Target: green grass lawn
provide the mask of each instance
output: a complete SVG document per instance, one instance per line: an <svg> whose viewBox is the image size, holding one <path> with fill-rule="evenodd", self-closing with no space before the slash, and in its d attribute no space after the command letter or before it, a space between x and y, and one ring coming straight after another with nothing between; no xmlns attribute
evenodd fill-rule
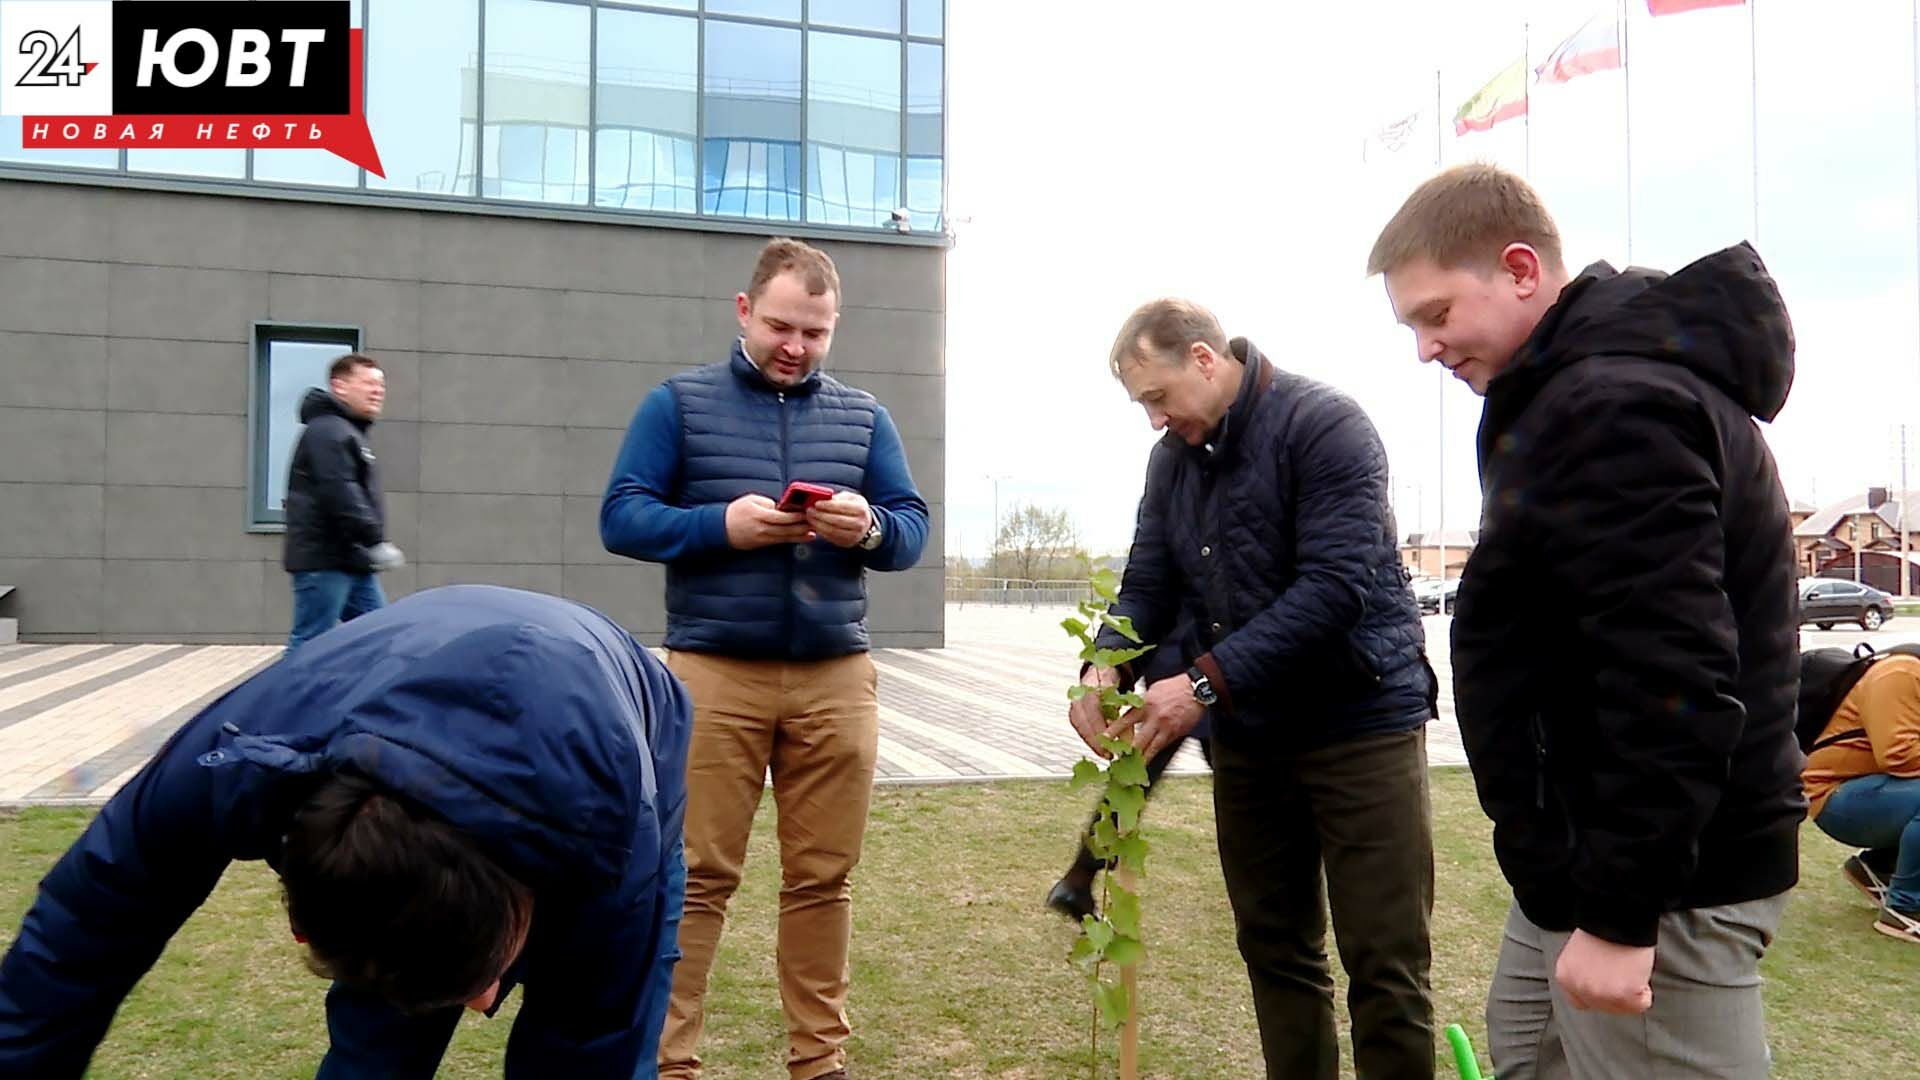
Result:
<svg viewBox="0 0 1920 1080"><path fill-rule="evenodd" d="M890 788L877 792L865 861L856 876L852 1062L857 1079L953 1077L1086 1077L1088 995L1064 959L1073 930L1040 907L1040 897L1064 864L1087 803L1060 783L1023 782L976 787ZM324 1047L323 984L305 971L287 933L272 874L261 864L237 864L123 1008L91 1074L98 1077L309 1077ZM1764 968L1778 1078L1920 1076L1920 1024L1914 1014L1920 951L1870 932L1871 910L1836 874L1845 852L1810 827L1804 833L1804 879ZM1239 963L1212 837L1209 783L1203 778L1170 778L1148 814L1155 848L1143 886L1151 955L1143 976L1142 1074L1209 1080L1263 1076L1245 972ZM1480 1010L1508 902L1468 778L1461 770L1439 770L1434 783L1438 883L1434 985L1440 1022L1461 1021L1485 1051ZM706 1054L713 1079L783 1077L784 1036L772 961L777 869L769 799L756 828L747 873L715 973ZM10 941L39 876L86 823L85 811L37 810L0 815L0 947ZM496 1076L516 998L494 1022L469 1015L456 1037L441 1076Z"/></svg>

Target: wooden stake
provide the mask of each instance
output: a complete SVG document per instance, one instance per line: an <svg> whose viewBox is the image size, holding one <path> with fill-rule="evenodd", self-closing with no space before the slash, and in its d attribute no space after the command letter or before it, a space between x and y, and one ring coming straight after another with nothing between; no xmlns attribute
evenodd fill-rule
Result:
<svg viewBox="0 0 1920 1080"><path fill-rule="evenodd" d="M1121 968L1121 977L1126 999L1126 1019L1120 1032L1119 1065L1120 1080L1138 1080L1138 1004L1137 965L1126 965ZM1123 869L1118 871L1119 883L1130 892L1137 890L1134 875L1129 871Z"/></svg>

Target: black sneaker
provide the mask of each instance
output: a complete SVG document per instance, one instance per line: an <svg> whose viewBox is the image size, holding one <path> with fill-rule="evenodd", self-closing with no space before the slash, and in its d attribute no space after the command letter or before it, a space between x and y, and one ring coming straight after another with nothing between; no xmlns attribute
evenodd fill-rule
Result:
<svg viewBox="0 0 1920 1080"><path fill-rule="evenodd" d="M1055 883L1047 895L1045 902L1047 907L1078 923L1086 916L1095 914L1096 908L1090 885L1083 885L1066 877Z"/></svg>
<svg viewBox="0 0 1920 1080"><path fill-rule="evenodd" d="M1851 884L1876 907L1885 906L1888 884L1857 854L1845 860L1841 868L1844 877Z"/></svg>

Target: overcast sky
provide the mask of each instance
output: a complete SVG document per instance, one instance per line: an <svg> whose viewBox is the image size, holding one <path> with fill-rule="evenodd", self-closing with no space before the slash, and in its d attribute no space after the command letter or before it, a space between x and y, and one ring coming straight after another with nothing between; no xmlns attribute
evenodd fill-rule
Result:
<svg viewBox="0 0 1920 1080"><path fill-rule="evenodd" d="M997 474L1001 512L1020 502L1069 508L1096 552L1125 550L1153 432L1104 367L1114 330L1135 305L1160 294L1186 295L1214 309L1230 334L1250 336L1275 362L1353 393L1381 429L1394 470L1401 530L1438 527L1463 528L1477 524L1479 491L1471 445L1480 399L1414 358L1412 335L1394 324L1379 281L1363 278L1365 254L1380 226L1436 161L1492 160L1530 175L1559 219L1574 268L1596 259L1673 269L1723 246L1751 238L1779 281L1797 329L1799 374L1785 413L1767 432L1792 497L1827 502L1897 478L1894 425L1920 422L1915 226L1914 0L1757 0L1757 5L1649 19L1644 0L1629 0L1628 68L1532 89L1530 117L1463 137L1452 134L1452 111L1525 48L1533 65L1609 3L1573 0L1379 1L1301 7L1199 0L1180 3L959 0L949 11L950 206L958 238L948 266L948 551L977 558L987 552ZM1418 111L1416 132L1398 154L1361 150L1368 133ZM1920 488L1920 425L1908 453ZM1436 69L1442 119L1434 129Z"/></svg>

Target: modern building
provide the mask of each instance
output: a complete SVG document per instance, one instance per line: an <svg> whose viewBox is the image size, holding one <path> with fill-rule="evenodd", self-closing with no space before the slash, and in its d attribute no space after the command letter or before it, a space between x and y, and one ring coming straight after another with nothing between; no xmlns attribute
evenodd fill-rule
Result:
<svg viewBox="0 0 1920 1080"><path fill-rule="evenodd" d="M890 407L935 520L920 568L871 578L871 625L878 645L929 646L941 643L944 493L945 35L943 0L345 0L365 35L365 106L384 178L318 150L23 151L19 118L0 119L0 567L1 617L17 617L22 640L276 641L285 636L291 607L278 530L297 399L348 348L376 355L388 373L386 414L371 436L383 466L392 536L411 562L383 579L390 597L450 582L494 582L566 595L596 605L650 640L664 631L661 570L606 554L598 541L598 501L624 430L643 395L675 370L723 358L738 330L732 305L766 236L791 234L819 244L838 262L846 295L829 369Z"/></svg>

